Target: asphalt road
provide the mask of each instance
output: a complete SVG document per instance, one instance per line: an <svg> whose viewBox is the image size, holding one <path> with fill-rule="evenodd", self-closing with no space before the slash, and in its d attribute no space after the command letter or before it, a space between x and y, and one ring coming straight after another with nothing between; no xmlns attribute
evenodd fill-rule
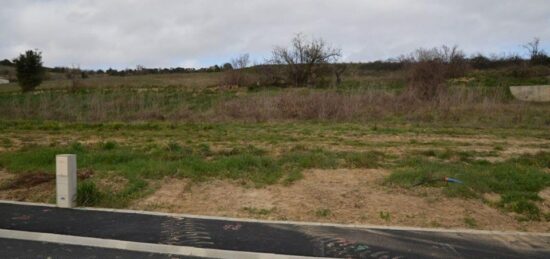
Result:
<svg viewBox="0 0 550 259"><path fill-rule="evenodd" d="M165 254L152 253L129 251L118 249L100 248L87 246L69 245L34 241L0 238L0 258L36 258L40 259L57 258L55 259L70 258L89 259L96 258L107 259L112 258L127 259L139 258L162 259L174 259L178 258L187 259L197 258L198 257L184 256L177 256Z"/></svg>
<svg viewBox="0 0 550 259"><path fill-rule="evenodd" d="M550 235L497 234L458 232L440 232L434 231L361 228L239 221L188 217L73 209L62 209L54 207L0 203L0 229L54 234L83 237L201 248L302 256L353 258L550 258ZM12 258L45 255L49 252L59 255L51 258L65 257L82 258L93 256L99 258L116 257L119 252L121 258L161 258L166 255L159 254L137 253L121 250L56 244L6 239L0 236L0 258Z"/></svg>

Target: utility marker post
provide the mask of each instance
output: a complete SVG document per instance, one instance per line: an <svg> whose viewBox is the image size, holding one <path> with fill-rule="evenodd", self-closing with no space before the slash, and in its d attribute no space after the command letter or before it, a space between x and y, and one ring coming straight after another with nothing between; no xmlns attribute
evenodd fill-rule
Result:
<svg viewBox="0 0 550 259"><path fill-rule="evenodd" d="M72 208L76 206L76 198L77 176L77 172L76 155L72 154L63 154L56 156L56 191L57 195L56 200L57 206L63 208Z"/></svg>

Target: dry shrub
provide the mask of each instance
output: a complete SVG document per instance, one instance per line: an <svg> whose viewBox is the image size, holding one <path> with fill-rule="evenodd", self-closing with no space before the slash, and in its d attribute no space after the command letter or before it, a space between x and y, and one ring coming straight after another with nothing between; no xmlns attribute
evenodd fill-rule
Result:
<svg viewBox="0 0 550 259"><path fill-rule="evenodd" d="M3 100L0 104L0 118L4 120L49 120L73 122L150 121L195 122L227 122L244 121L248 122L285 121L381 122L388 121L396 122L423 123L440 122L458 124L511 126L509 125L550 126L550 120L547 116L550 106L543 104L531 104L510 99L504 88L496 88L451 87L444 92L440 92L429 101L409 97L403 94L382 89L369 89L340 91L332 89L328 90L300 89L291 88L276 92L270 91L252 92L230 98L212 99L208 107L198 109L184 99L187 95L176 92L138 92L129 90L110 92L95 91L87 93L68 94L49 92L31 95L23 95Z"/></svg>
<svg viewBox="0 0 550 259"><path fill-rule="evenodd" d="M242 69L233 69L225 71L221 79L221 83L220 83L222 87L229 88L237 87L250 85L252 82L250 77L247 73L247 72Z"/></svg>
<svg viewBox="0 0 550 259"><path fill-rule="evenodd" d="M406 94L410 97L422 100L431 100L446 91L446 73L447 65L440 61L436 60L429 60L427 61L421 61L412 65L411 64Z"/></svg>
<svg viewBox="0 0 550 259"><path fill-rule="evenodd" d="M431 101L435 98L445 93L447 89L446 81L451 78L456 78L465 76L469 68L465 58L465 54L455 46L451 48L444 45L440 48L424 49L419 49L404 60L408 65L409 74L407 90L404 97L418 99L422 101Z"/></svg>
<svg viewBox="0 0 550 259"><path fill-rule="evenodd" d="M231 62L231 68L226 70L223 75L221 81L221 85L225 87L231 87L236 86L236 87L249 85L251 82L250 77L245 70L249 63L249 54L244 54L232 59Z"/></svg>
<svg viewBox="0 0 550 259"><path fill-rule="evenodd" d="M472 125L488 124L501 126L528 122L543 125L550 123L532 114L544 114L549 107L535 106L508 99L507 94L501 88L493 88L487 91L480 88L464 88L452 88L445 92L438 95L428 102L381 90L369 90L358 92L347 92L302 90L288 91L276 95L262 94L243 97L222 102L213 108L217 121L247 121L252 122L275 121L297 121L304 120L350 122L372 122L392 120L402 120L413 123L425 123L442 122Z"/></svg>
<svg viewBox="0 0 550 259"><path fill-rule="evenodd" d="M234 119L251 121L286 120L322 120L345 121L359 120L380 119L385 115L387 106L394 108L399 106L393 106L388 100L393 98L391 94L383 91L368 91L361 93L340 93L329 91L289 90L277 95L258 95L245 97L224 102L218 105L215 109L217 114L223 116L227 119L235 120Z"/></svg>

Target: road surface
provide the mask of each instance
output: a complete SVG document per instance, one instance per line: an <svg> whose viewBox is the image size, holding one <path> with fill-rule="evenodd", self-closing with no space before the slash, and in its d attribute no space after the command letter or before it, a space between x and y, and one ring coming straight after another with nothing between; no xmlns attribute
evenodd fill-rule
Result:
<svg viewBox="0 0 550 259"><path fill-rule="evenodd" d="M246 258L326 257L347 258L550 258L550 234L501 233L476 231L438 231L418 229L387 229L379 227L349 227L337 225L331 226L303 223L259 222L229 219L121 211L78 209L63 209L45 205L16 204L7 202L0 202L0 258L36 258L172 258L213 257Z"/></svg>

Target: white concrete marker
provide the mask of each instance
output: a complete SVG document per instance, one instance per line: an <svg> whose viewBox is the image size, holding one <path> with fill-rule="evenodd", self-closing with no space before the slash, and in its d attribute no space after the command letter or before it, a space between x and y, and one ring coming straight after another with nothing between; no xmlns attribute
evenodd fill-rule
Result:
<svg viewBox="0 0 550 259"><path fill-rule="evenodd" d="M77 176L77 172L76 155L72 154L63 154L56 156L56 190L57 196L56 201L58 207L67 208L72 208L76 206L76 198Z"/></svg>

